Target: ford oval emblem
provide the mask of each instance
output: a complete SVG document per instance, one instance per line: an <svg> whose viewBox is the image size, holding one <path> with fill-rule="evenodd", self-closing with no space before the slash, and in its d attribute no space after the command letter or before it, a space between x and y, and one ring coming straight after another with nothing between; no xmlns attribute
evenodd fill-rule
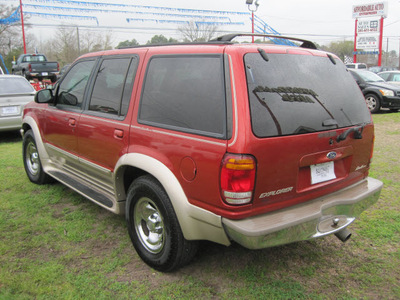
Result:
<svg viewBox="0 0 400 300"><path fill-rule="evenodd" d="M327 154L327 158L332 160L336 158L337 154L336 152L332 151Z"/></svg>

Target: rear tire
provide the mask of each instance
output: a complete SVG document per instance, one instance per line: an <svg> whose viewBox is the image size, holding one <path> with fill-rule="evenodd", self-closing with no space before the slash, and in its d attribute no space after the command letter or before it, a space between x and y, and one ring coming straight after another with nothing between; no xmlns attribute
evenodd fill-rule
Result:
<svg viewBox="0 0 400 300"><path fill-rule="evenodd" d="M143 261L151 267L159 271L168 272L175 270L191 261L197 251L198 245L198 241L188 241L184 237L174 210L167 194L158 181L150 175L146 175L139 178L134 181L129 188L127 196L126 209L126 217L129 234L134 247Z"/></svg>
<svg viewBox="0 0 400 300"><path fill-rule="evenodd" d="M365 99L369 110L370 110L371 113L375 113L379 111L381 106L379 98L374 94L367 94L366 96L365 94Z"/></svg>
<svg viewBox="0 0 400 300"><path fill-rule="evenodd" d="M25 170L28 177L30 181L36 184L44 184L54 182L53 178L44 172L41 163L34 136L32 130L28 130L24 135L23 140L23 161Z"/></svg>

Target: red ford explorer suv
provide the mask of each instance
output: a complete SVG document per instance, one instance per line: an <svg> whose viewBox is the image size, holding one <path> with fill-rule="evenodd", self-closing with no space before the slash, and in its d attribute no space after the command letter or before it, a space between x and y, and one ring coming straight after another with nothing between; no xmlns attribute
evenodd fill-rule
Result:
<svg viewBox="0 0 400 300"><path fill-rule="evenodd" d="M229 41L236 35L228 35L207 43L136 47L87 54L77 59L53 90L38 91L34 102L26 106L23 121L23 161L29 179L36 184L43 184L55 179L106 209L118 214L125 214L130 237L137 252L148 265L160 271L171 271L189 262L195 254L199 241L206 240L226 245L236 242L250 249L258 249L335 234L345 242L351 235L347 228L360 213L378 200L383 183L368 176L373 149L374 126L363 96L352 76L337 56L316 49L312 42L302 41L300 47L265 44L240 44Z"/></svg>

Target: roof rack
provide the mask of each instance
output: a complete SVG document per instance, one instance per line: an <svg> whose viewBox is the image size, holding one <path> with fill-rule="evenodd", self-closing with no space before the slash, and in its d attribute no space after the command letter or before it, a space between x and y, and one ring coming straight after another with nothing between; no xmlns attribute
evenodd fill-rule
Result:
<svg viewBox="0 0 400 300"><path fill-rule="evenodd" d="M296 38L278 35L261 34L255 33L256 34L248 33L232 33L234 34L229 34L218 37L209 41L210 42L229 42L233 39L237 37L244 36L250 36L265 37L275 39L284 39L298 41L303 43L299 46L303 48L317 49L316 45L312 42L307 40Z"/></svg>

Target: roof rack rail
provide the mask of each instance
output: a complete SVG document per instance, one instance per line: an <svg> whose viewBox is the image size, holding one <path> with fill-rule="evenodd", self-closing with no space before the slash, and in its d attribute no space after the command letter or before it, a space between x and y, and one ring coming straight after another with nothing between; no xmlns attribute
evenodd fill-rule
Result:
<svg viewBox="0 0 400 300"><path fill-rule="evenodd" d="M299 46L303 48L317 49L316 45L312 42L307 40L296 38L278 35L261 34L255 33L256 34L248 33L232 33L234 34L229 34L218 37L209 41L210 42L229 42L233 39L240 36L253 36L262 37L282 39L292 40L301 42L303 43Z"/></svg>

